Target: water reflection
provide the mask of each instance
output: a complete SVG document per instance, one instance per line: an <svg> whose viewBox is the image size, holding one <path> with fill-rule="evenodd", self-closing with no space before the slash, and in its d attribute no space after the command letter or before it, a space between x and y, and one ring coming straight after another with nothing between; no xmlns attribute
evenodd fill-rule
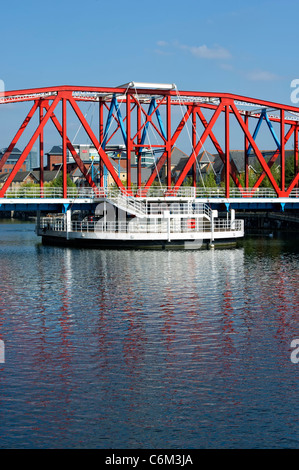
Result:
<svg viewBox="0 0 299 470"><path fill-rule="evenodd" d="M1 265L0 320L0 336L7 343L7 362L0 372L0 420L5 424L0 431L0 447L141 447L145 448L254 447L291 446L298 442L298 429L293 417L297 409L298 373L289 359L290 340L298 335L298 311L299 297L297 286L298 252L288 252L284 243L256 240L250 240L241 249L194 252L180 252L110 251L69 249L41 246L31 231L8 232L1 226L2 236L0 246Z"/></svg>

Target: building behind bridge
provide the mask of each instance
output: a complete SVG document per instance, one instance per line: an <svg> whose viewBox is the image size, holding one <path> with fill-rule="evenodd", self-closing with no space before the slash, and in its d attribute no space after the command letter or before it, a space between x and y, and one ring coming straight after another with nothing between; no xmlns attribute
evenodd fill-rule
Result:
<svg viewBox="0 0 299 470"><path fill-rule="evenodd" d="M219 155L204 151L198 155L196 162L196 181L200 184L208 179L208 175L212 172L216 185L221 184L225 176L225 164ZM33 149L15 177L12 186L16 187L26 183L34 183L39 184L39 168L37 150ZM78 144L73 147L96 183L99 184L99 156L95 146L88 144ZM63 154L62 146L54 145L44 158L44 182L50 182L57 176L62 168ZM124 145L107 146L106 151L115 169L116 174L125 183L127 178L126 150ZM141 172L142 184L144 184L156 169L156 163L161 154L156 151L149 148L144 148L141 157ZM171 155L171 166L172 182L175 182L190 157L177 147L173 147ZM87 184L71 153L67 149L67 172L73 181L79 186L83 186ZM0 188L20 157L22 152L18 148L14 148L0 172ZM233 170L239 175L245 174L245 161L244 150L231 150L230 155L230 160ZM131 152L131 182L137 186L137 159L135 152ZM252 153L249 157L249 169L258 175L262 170L256 156ZM166 161L155 179L165 186L167 171ZM115 182L104 167L104 186L111 186ZM270 150L261 150L262 154L267 162L275 152ZM286 162L295 156L293 150L285 150ZM193 167L191 167L185 179L190 182L193 174ZM1 149L0 156L1 160L7 149ZM279 156L276 160L276 169L280 164Z"/></svg>

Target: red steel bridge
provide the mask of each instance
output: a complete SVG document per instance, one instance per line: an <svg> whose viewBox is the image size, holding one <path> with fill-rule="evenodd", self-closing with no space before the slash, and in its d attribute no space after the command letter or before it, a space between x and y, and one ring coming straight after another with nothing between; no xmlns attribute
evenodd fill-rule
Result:
<svg viewBox="0 0 299 470"><path fill-rule="evenodd" d="M147 197L163 167L165 178L165 196L176 196L182 188L187 176L191 175L192 187L197 197L208 198L220 198L221 202L246 201L256 202L268 197L283 204L292 203L294 207L299 203L298 137L299 121L299 108L288 105L226 93L179 91L174 84L152 84L132 82L116 87L60 86L0 92L0 107L13 103L28 102L28 111L17 130L0 162L0 171L9 158L13 150L27 133L27 143L14 167L0 190L0 203L8 203L12 182L35 144L39 147L40 191L36 199L44 197L45 130L51 121L57 131L57 138L61 141L63 150L62 163L63 184L61 198L67 200L68 196L67 177L67 156L69 152L86 181L86 185L94 195L100 197L104 188L104 172L109 172L117 188L127 195ZM198 157L208 143L223 161L224 175L221 191L204 192L198 188ZM94 181L89 170L75 149L70 136L70 119L76 119L79 126L85 131L87 140L95 147L99 157L98 184ZM121 143L125 148L127 182L122 181L106 150L115 142ZM172 172L172 150L184 136L188 148L186 161L174 180ZM231 156L235 131L241 140L244 158L242 178ZM144 183L142 176L143 167L141 161L142 153L146 148L151 150L155 157L152 172ZM250 164L253 155L261 168L254 183L249 187ZM257 143L265 133L272 143L272 155L267 159L263 153L263 144ZM292 177L286 183L286 151L288 145L292 150ZM89 122L82 107L93 102L97 113L93 123ZM137 190L132 192L132 171L137 171ZM275 177L272 170L275 164L279 166L279 178ZM267 191L262 187L265 180L269 181ZM132 155L136 158L137 165L132 166ZM34 130L29 126L34 122Z"/></svg>

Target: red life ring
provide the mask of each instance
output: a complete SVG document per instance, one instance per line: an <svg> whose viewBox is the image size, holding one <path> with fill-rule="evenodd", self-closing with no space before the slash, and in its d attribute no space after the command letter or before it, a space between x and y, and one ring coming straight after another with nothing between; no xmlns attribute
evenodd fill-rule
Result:
<svg viewBox="0 0 299 470"><path fill-rule="evenodd" d="M191 229L195 229L196 227L196 223L195 219L188 219L187 222L187 227Z"/></svg>

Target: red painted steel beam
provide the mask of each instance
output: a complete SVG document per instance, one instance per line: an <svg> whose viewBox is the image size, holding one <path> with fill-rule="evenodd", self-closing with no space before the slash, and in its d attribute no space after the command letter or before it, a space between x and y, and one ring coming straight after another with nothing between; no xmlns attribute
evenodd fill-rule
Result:
<svg viewBox="0 0 299 470"><path fill-rule="evenodd" d="M154 108L150 114L144 110L140 103L136 98L135 96L132 96L132 98L135 102L136 106L140 107L140 108L142 112L145 116L145 122L137 128L137 132L136 133L132 139L134 141L136 138L139 132L141 132L146 125L147 123L151 124L159 136L160 136L164 143L166 143L166 139L160 131L155 124L152 119L154 115L159 108L162 104L165 104L165 98L164 98L158 102L157 106ZM167 98L171 98L170 97L166 97L166 107L167 105Z"/></svg>
<svg viewBox="0 0 299 470"><path fill-rule="evenodd" d="M225 153L222 149L212 130L211 129L209 136L218 154L222 160L225 166ZM235 164L233 160L230 163L230 169L231 175L237 187L238 187L242 190L243 188L237 176L238 172ZM203 114L200 109L201 108L197 108L197 113L200 118L201 121L205 128L209 125L208 124ZM230 113L233 111L229 110L228 112ZM195 144L195 142L193 146L194 148Z"/></svg>
<svg viewBox="0 0 299 470"><path fill-rule="evenodd" d="M170 98L171 97L167 96L167 103L166 108L167 106L166 112L167 128L166 132L167 138L166 144L167 164L167 187L170 188L171 186L171 149L172 151L171 144L171 107Z"/></svg>
<svg viewBox="0 0 299 470"><path fill-rule="evenodd" d="M296 107L266 100L252 98L250 97L228 93L206 92L202 92L184 91L180 90L179 93L180 96L185 96L190 98L194 96L195 97L208 98L217 98L221 100L226 99L230 101L238 101L251 104L257 105L257 107L264 106L269 108L282 109L286 111L298 113L299 109ZM173 96L177 96L175 91L170 90L169 94Z"/></svg>
<svg viewBox="0 0 299 470"><path fill-rule="evenodd" d="M62 100L62 139L63 157L62 162L63 176L63 197L67 199L67 112L66 107L67 103L65 97L63 97Z"/></svg>
<svg viewBox="0 0 299 470"><path fill-rule="evenodd" d="M197 123L196 116L197 116L195 108L193 108L192 113L192 147L194 148L196 144L196 135L197 129L196 131L197 125L196 127ZM193 166L193 187L196 187L197 171L196 161L194 161Z"/></svg>
<svg viewBox="0 0 299 470"><path fill-rule="evenodd" d="M298 124L297 124L294 130L294 172L295 176L297 174L299 170L298 161Z"/></svg>
<svg viewBox="0 0 299 470"><path fill-rule="evenodd" d="M285 193L285 197L288 197L293 189L294 189L297 184L298 186L299 180L299 173L297 173L297 174L289 186L286 192Z"/></svg>
<svg viewBox="0 0 299 470"><path fill-rule="evenodd" d="M141 154L138 148L137 153L137 187L140 188L142 183L141 172ZM141 129L140 131L141 123L141 107L137 105L137 130L138 128L137 137L137 144L140 145L141 145Z"/></svg>
<svg viewBox="0 0 299 470"><path fill-rule="evenodd" d="M131 153L132 149L131 132L131 97L128 93L126 99L126 114L127 118L126 123L127 145L126 143L127 159L127 188L130 192L131 188Z"/></svg>
<svg viewBox="0 0 299 470"><path fill-rule="evenodd" d="M88 184L94 189L97 195L98 189L87 169L83 162L77 153L68 137L66 135L66 143L67 147L71 153L78 167L85 178ZM54 113L51 114L51 119L57 130L62 138L63 138L63 132L62 127L58 119ZM45 103L45 108L49 110L49 105Z"/></svg>
<svg viewBox="0 0 299 470"><path fill-rule="evenodd" d="M196 145L193 151L181 172L176 183L175 184L175 188L179 188L182 184L197 156L205 141L218 118L224 107L224 103L221 102L214 113L208 125L205 129L199 141Z"/></svg>
<svg viewBox="0 0 299 470"><path fill-rule="evenodd" d="M284 135L285 119L285 115L284 110L281 110L280 115L281 113L280 132L280 142L281 150L280 148L281 162L281 191L284 192L285 190L285 148L284 139L285 133Z"/></svg>
<svg viewBox="0 0 299 470"><path fill-rule="evenodd" d="M75 98L70 97L69 100L70 103L79 120L84 128L87 134L91 140L103 162L107 169L110 173L117 186L125 192L125 188L123 184L116 173L114 168L109 158L102 148L89 125L86 120L82 112L74 99Z"/></svg>
<svg viewBox="0 0 299 470"><path fill-rule="evenodd" d="M168 95L177 99L178 94L176 90L141 89L118 87L101 87L79 86L72 86L64 85L60 86L26 89L21 90L7 91L0 93L0 98L5 98L10 97L15 98L16 101L23 96L25 100L30 101L40 98L34 95L45 93L50 93L54 94L64 92L81 93L92 93L117 94L144 95L155 96L158 94L161 96L166 96ZM265 106L270 108L281 109L292 112L298 112L298 108L293 106L281 104L275 102L264 100L228 93L207 92L195 91L179 91L179 96L188 98L189 99L193 97L198 98L212 98L225 99L247 103L253 103L258 106ZM83 100L83 98L78 97L74 97L74 99ZM85 97L86 101L90 101L90 97Z"/></svg>
<svg viewBox="0 0 299 470"><path fill-rule="evenodd" d="M112 116L117 125L114 131L111 133L109 138L107 138L106 142L106 146L112 139L119 129L121 128L120 121L117 115L114 115L116 114L112 112ZM127 118L127 116L126 115L123 119L123 122L125 122ZM109 108L105 102L105 106L108 111L109 111ZM131 110L131 113L134 108L134 106ZM102 141L100 141L101 143L102 145Z"/></svg>
<svg viewBox="0 0 299 470"><path fill-rule="evenodd" d="M244 133L244 143L245 163L245 187L248 188L249 186L249 158L248 153L249 145L246 133ZM248 117L248 113L246 113L244 119L244 123L249 133L248 121L249 121Z"/></svg>
<svg viewBox="0 0 299 470"><path fill-rule="evenodd" d="M268 167L271 168L280 154L280 152L279 147L272 156L268 162ZM284 145L286 144L293 133L295 129L296 125L294 123L293 126L291 126L287 133L284 137L283 142L284 140ZM266 175L265 171L263 171L255 183L253 187L253 189L258 188Z"/></svg>
<svg viewBox="0 0 299 470"><path fill-rule="evenodd" d="M231 102L231 109L233 110L234 114L242 129L253 149L256 155L256 156L262 167L269 179L272 185L278 196L280 196L281 192L280 189L277 184L263 156L257 146L253 138L242 119L234 103L235 102Z"/></svg>
<svg viewBox="0 0 299 470"><path fill-rule="evenodd" d="M40 160L39 158L40 164L40 189L41 197L43 197L44 177L44 141L43 130L42 130L39 136L39 144ZM41 123L43 118L44 112L43 107L43 103L40 99L39 108L39 122Z"/></svg>
<svg viewBox="0 0 299 470"><path fill-rule="evenodd" d="M40 133L49 119L52 113L60 100L59 96L57 96L49 108L48 112L43 117L41 122L34 133L19 159L14 166L3 186L0 192L0 197L4 197L6 191L12 182L16 174L26 159Z"/></svg>
<svg viewBox="0 0 299 470"><path fill-rule="evenodd" d="M100 145L102 145L104 137L104 119L103 115L104 103L101 99L99 102L99 139ZM99 167L100 183L100 187L103 188L104 186L104 167L103 162L101 156L99 158Z"/></svg>
<svg viewBox="0 0 299 470"><path fill-rule="evenodd" d="M152 173L145 185L144 189L143 190L143 194L145 195L149 187L150 187L161 170L166 160L167 156L167 154L165 150L164 152L156 163L155 169ZM170 145L171 149L172 149L176 141L183 129L187 122L192 111L192 105L189 104L185 113L177 127L172 137Z"/></svg>
<svg viewBox="0 0 299 470"><path fill-rule="evenodd" d="M225 107L225 192L226 198L229 198L230 192L230 147L229 143L230 127L229 116L230 118L229 111L229 104L226 104Z"/></svg>
<svg viewBox="0 0 299 470"><path fill-rule="evenodd" d="M0 170L1 170L11 154L11 153L30 121L39 105L39 101L35 101L32 107L28 113L22 124L7 149L0 161Z"/></svg>
<svg viewBox="0 0 299 470"><path fill-rule="evenodd" d="M257 188L266 175L279 196L287 195L298 182L298 151L296 150L294 156L295 177L286 191L285 184L285 149L286 137L294 131L296 124L285 116L286 112L298 112L298 107L283 105L263 100L258 100L238 95L223 93L189 92L180 91L181 100L178 100L178 94L176 90L168 90L123 88L61 86L21 90L1 93L0 97L5 97L9 102L13 102L34 100L34 104L1 161L0 168L4 165L16 143L36 110L37 103L43 103L53 99L53 104L58 96L58 101L65 98L65 105L69 101L94 145L98 150L100 157L100 166L106 165L108 170L119 187L123 187L107 155L100 146L94 144L102 141L100 137L98 142L91 129L84 118L76 101L100 101L102 112L104 100L110 101L114 94L124 95L127 91L126 103L135 101L134 106L138 106L146 116L146 122L152 125L154 129L161 138L163 143L159 146L166 149L156 164L159 172L166 161L167 167L167 185L170 185L171 149L187 122L194 106L198 105L197 98L216 98L221 100L222 108L220 112L225 112L227 124L229 119L229 115L234 114L244 133L245 147L250 143L264 171L255 184ZM280 118L269 116L269 120L280 123L281 144L281 189L276 183L270 169L277 156L277 151L272 157L270 162L266 162L256 144L252 142L253 138L248 129L247 123L249 112L238 109L235 101L274 108L276 112L280 111ZM226 165L226 185L230 175L232 176L236 185L241 188L233 162L228 167L228 144L226 144L226 150L224 154L212 131L211 121L218 112L220 106L212 103L200 103L200 107L207 108L214 111L212 119L205 127L202 137L198 143L193 135L193 150L186 165L182 171L176 184L180 186L192 165L194 171L197 153L203 144L202 138L210 137L215 147L221 150L219 154ZM152 120L152 117L158 108L165 104L166 99L166 112L170 121L171 107L183 104L187 106L186 113L172 137L168 131L166 140ZM132 109L127 104L127 116L123 119L129 121L128 132L127 174L129 187L131 180L131 168L130 164L131 150L135 149L138 155L138 146L140 146L140 122L137 128L137 134L131 139L131 119ZM157 106L149 116L139 103L149 102L151 97L158 94L160 98L156 98ZM71 145L66 135L66 131L63 132L64 163L66 159L66 148ZM150 187L157 174L155 170L150 177L145 186L146 190ZM39 134L41 142L43 139L44 117L40 114L41 125ZM40 143L41 171L43 171L43 149ZM285 125L292 126L285 137L284 133ZM138 170L138 181L141 182L141 169L139 165ZM23 159L24 153L28 151L30 140L19 161ZM296 149L298 147L298 133L296 129L294 139L297 139ZM241 124L242 118L247 112L245 123ZM226 138L228 141L229 133L227 126ZM258 118L258 114L249 116L253 118ZM115 117L118 126L115 132L119 130L119 123ZM248 182L248 169L245 182ZM65 116L63 127L67 124ZM80 164L81 160L77 158L76 162ZM41 186L44 180L41 175ZM137 136L137 144L134 142ZM192 184L196 184L194 178Z"/></svg>
<svg viewBox="0 0 299 470"><path fill-rule="evenodd" d="M260 113L254 114L249 114L249 111L247 110L242 109L238 109L239 114L245 117L247 113L251 119L259 119L261 115ZM200 108L205 108L211 110L216 110L218 105L213 104L201 103L200 104ZM280 117L276 117L272 115L268 115L268 117L271 122L280 123ZM288 119L285 115L285 124L288 125L293 125L294 123L294 119ZM234 114L232 110L229 110L230 114ZM297 113L299 113L299 108L297 108ZM172 105L176 105L173 102Z"/></svg>
<svg viewBox="0 0 299 470"><path fill-rule="evenodd" d="M293 189L297 186L298 188L299 178L298 159L298 128L299 130L298 124L296 124L294 130L294 177L286 191L286 196L288 197Z"/></svg>

